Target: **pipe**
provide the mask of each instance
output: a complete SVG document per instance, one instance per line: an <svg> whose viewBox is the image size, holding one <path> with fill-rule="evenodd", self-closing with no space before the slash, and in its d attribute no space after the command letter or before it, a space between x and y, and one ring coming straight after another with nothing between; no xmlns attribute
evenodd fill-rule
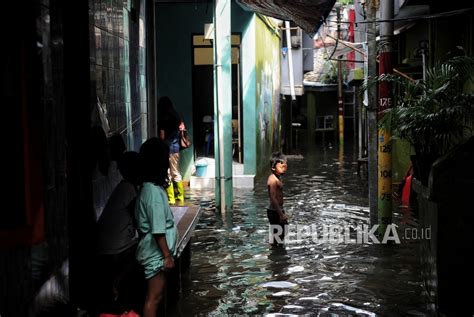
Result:
<svg viewBox="0 0 474 317"><path fill-rule="evenodd" d="M292 53L291 38L290 23L289 21L285 21L285 28L287 45L288 71L289 72L290 88L291 96L292 100L296 100L296 96L295 92L294 81L293 66Z"/></svg>
<svg viewBox="0 0 474 317"><path fill-rule="evenodd" d="M238 131L238 157L239 163L242 163L242 157L241 142L242 144L241 137L241 128L240 130L241 122L241 109L240 88L240 52L241 46L239 45L237 53L238 54L237 59L237 101L238 119L238 123L237 127Z"/></svg>

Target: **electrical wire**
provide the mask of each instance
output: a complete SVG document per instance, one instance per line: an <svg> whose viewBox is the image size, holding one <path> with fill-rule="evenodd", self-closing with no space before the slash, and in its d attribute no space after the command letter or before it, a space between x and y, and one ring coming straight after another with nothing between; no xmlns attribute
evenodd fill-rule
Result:
<svg viewBox="0 0 474 317"><path fill-rule="evenodd" d="M448 17L462 14L474 10L474 6L470 8L462 9L450 11L443 12L435 14L416 16L411 17L399 18L380 20L364 21L358 22L356 22L361 24L376 23L385 22L406 21L414 21L432 19L437 18Z"/></svg>
<svg viewBox="0 0 474 317"><path fill-rule="evenodd" d="M331 61L330 60L330 59L335 52L337 46L335 46L335 48L331 56L326 59L326 63L329 63L334 72L335 71L336 71L335 67ZM325 53L328 57L328 51L325 43L323 38L323 40L322 40L324 51L325 49ZM317 33L322 39L322 35L321 37L319 29ZM326 21L325 23L324 21L324 25L327 25Z"/></svg>
<svg viewBox="0 0 474 317"><path fill-rule="evenodd" d="M361 23L359 24L378 23L385 22L408 21L414 21L432 19L437 18L448 17L462 14L474 10L474 6L470 8L462 9L450 11L443 12L435 14L417 16L409 17L405 17L389 19L381 20L364 21L356 22L356 24ZM352 22L346 21L342 21L339 23L348 24ZM331 20L330 20L326 22L333 23L337 23L337 21Z"/></svg>

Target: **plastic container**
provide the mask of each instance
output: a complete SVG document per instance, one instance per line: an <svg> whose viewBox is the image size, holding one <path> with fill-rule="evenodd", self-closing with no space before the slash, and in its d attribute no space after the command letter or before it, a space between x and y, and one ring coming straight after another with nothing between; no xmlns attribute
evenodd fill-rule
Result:
<svg viewBox="0 0 474 317"><path fill-rule="evenodd" d="M195 165L196 167L195 177L196 176L201 177L203 177L206 175L208 163L204 160L198 160Z"/></svg>

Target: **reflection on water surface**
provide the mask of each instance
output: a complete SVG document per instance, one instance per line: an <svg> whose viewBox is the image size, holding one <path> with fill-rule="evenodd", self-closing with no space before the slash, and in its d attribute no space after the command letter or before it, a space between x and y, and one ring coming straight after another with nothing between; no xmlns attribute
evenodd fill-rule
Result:
<svg viewBox="0 0 474 317"><path fill-rule="evenodd" d="M268 225L265 209L267 202L266 176L256 180L255 190L234 190L234 210L222 215L214 208L211 191L193 189L191 199L202 206L204 212L193 236L191 267L183 279L183 288L176 315L207 315L216 316L225 315L282 314L336 316L430 315L423 293L417 256L419 251L418 241L402 239L402 243L393 245L317 243L308 238L282 247L270 247L267 241ZM328 150L317 154L289 158L288 171L283 179L284 185L285 208L290 217L290 223L295 225L338 226L357 226L368 225L369 217L366 179L357 175L357 167L352 157L342 155L336 150ZM401 223L402 216L395 214L394 223Z"/></svg>

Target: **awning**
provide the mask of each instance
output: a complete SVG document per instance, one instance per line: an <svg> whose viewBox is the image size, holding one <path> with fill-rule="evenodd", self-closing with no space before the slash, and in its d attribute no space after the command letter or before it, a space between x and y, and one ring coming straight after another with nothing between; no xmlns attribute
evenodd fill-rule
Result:
<svg viewBox="0 0 474 317"><path fill-rule="evenodd" d="M400 8L398 13L393 17L396 19L401 19L416 16L421 16L429 13L429 5L409 5ZM397 35L401 33L415 25L417 23L414 21L408 21L400 20L394 22L394 35Z"/></svg>
<svg viewBox="0 0 474 317"><path fill-rule="evenodd" d="M237 0L238 5L239 4L245 9L283 20L292 21L310 35L314 35L326 18L335 4L336 0L300 0L296 1L280 0Z"/></svg>

